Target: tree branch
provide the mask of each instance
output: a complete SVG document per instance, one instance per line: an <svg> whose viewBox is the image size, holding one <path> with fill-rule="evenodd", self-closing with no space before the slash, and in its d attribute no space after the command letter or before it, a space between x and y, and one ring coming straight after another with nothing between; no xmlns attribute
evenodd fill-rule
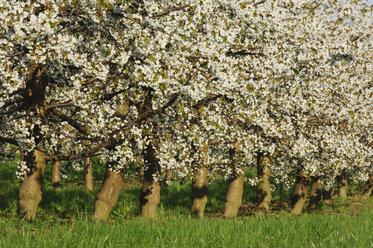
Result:
<svg viewBox="0 0 373 248"><path fill-rule="evenodd" d="M189 6L191 5L188 4L184 5L176 7L170 7L166 9L159 13L156 13L150 16L152 18L160 17L166 15L167 15L172 12L185 9L186 8L191 7Z"/></svg>
<svg viewBox="0 0 373 248"><path fill-rule="evenodd" d="M0 136L0 141L3 142L4 142L18 146L19 146L18 142L16 140L9 138L5 138L7 137Z"/></svg>
<svg viewBox="0 0 373 248"><path fill-rule="evenodd" d="M74 106L75 105L71 102L67 102L63 103L59 103L50 105L45 107L45 111L55 108L62 107Z"/></svg>
<svg viewBox="0 0 373 248"><path fill-rule="evenodd" d="M114 131L109 135L108 136L108 140L104 141L93 148L85 152L80 154L70 155L65 155L61 154L55 155L50 155L46 156L47 160L74 160L92 156L93 155L101 149L105 147L109 147L117 144L119 142L118 141L114 139L114 136L119 133L127 131L127 127L129 127L133 126L133 125L153 116L161 113L164 111L173 104L180 95L181 94L175 93L177 94L172 95L169 101L163 105L163 106L156 110L147 111L141 115L133 121L129 123L122 128Z"/></svg>
<svg viewBox="0 0 373 248"><path fill-rule="evenodd" d="M2 56L9 57L13 57L25 54L27 52L23 51L21 51L16 53L10 54L6 54Z"/></svg>
<svg viewBox="0 0 373 248"><path fill-rule="evenodd" d="M71 117L67 115L66 115L59 111L55 109L52 109L53 113L54 114L58 117L64 121L65 121L70 125L80 132L86 135L88 134L88 128L84 126L78 122L76 121Z"/></svg>

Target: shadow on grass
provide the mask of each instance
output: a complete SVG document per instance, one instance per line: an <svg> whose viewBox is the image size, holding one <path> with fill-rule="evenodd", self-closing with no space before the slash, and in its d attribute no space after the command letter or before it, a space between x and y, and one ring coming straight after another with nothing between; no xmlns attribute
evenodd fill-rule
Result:
<svg viewBox="0 0 373 248"><path fill-rule="evenodd" d="M50 187L45 187L43 191L43 197L39 207L40 210L47 213L56 214L61 217L65 217L83 212L89 213L93 213L95 198L95 193L87 191L83 187L71 186L70 185L60 190L56 191Z"/></svg>
<svg viewBox="0 0 373 248"><path fill-rule="evenodd" d="M140 207L139 198L141 190L140 187L136 186L131 186L123 189L122 189L117 202L112 211L111 215L116 217L120 216L125 218L130 217L134 217L139 216L140 212Z"/></svg>
<svg viewBox="0 0 373 248"><path fill-rule="evenodd" d="M10 190L9 188L5 191L7 192L0 192L0 211L3 212L15 212L17 208L17 207L18 187L12 187Z"/></svg>
<svg viewBox="0 0 373 248"><path fill-rule="evenodd" d="M0 212L12 212L16 211L17 205L17 201L19 186L19 180L16 175L16 173L18 162L0 162Z"/></svg>
<svg viewBox="0 0 373 248"><path fill-rule="evenodd" d="M161 193L161 199L160 208L165 211L169 211L176 212L183 214L189 214L191 206L191 181L184 184L176 183L167 187L162 188ZM228 188L228 182L223 179L217 179L208 184L208 200L206 206L206 212L224 212L224 207L225 199ZM256 200L256 188L245 182L244 186L243 198L242 203L253 202Z"/></svg>
<svg viewBox="0 0 373 248"><path fill-rule="evenodd" d="M163 187L161 190L161 195L160 210L166 211L177 212L180 214L187 214L190 212L191 204L191 182L188 182L183 184L177 183L173 184L167 187Z"/></svg>

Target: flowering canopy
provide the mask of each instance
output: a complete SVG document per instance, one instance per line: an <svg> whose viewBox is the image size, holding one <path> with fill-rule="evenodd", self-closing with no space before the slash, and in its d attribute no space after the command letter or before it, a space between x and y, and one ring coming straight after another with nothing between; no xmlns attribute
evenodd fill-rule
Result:
<svg viewBox="0 0 373 248"><path fill-rule="evenodd" d="M0 114L0 140L19 145L27 152L43 146L50 159L75 159L99 153L103 161L115 162L115 169L123 169L130 161L137 161L145 145L153 143L161 168L174 170L177 176L188 176L199 162L228 174L243 172L243 167L254 163L259 153L273 157L273 172L277 181L286 181L290 175L302 167L310 175L332 179L343 170L347 170L363 180L371 170L373 107L372 57L372 8L361 1L260 0L189 1L46 1L0 1Z"/></svg>

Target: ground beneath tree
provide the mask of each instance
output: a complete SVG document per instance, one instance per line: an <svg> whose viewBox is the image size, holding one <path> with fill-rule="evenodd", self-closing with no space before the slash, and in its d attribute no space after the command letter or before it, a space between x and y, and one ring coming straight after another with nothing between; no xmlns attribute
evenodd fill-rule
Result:
<svg viewBox="0 0 373 248"><path fill-rule="evenodd" d="M307 210L308 201L306 202L303 213L326 214L340 214L355 215L363 212L373 208L373 197L364 200L360 198L360 195L354 195L345 199L341 199L335 198L331 204L325 204L324 202L320 202L318 209L314 210ZM271 206L270 212L268 216L276 217L284 213L291 213L291 207L289 202L280 200L272 201ZM238 212L239 217L256 215L256 209L257 211L256 203L246 203L241 205ZM205 216L212 217L223 217L223 213L213 212L207 212Z"/></svg>

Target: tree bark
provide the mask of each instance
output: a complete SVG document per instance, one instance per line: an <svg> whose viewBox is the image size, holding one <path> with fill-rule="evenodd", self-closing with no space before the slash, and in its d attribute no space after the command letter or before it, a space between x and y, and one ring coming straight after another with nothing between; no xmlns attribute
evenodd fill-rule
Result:
<svg viewBox="0 0 373 248"><path fill-rule="evenodd" d="M206 167L203 165L200 169L195 171L192 182L192 188L191 195L192 203L191 212L192 216L200 218L204 218L204 212L208 197L207 198L208 188L208 171Z"/></svg>
<svg viewBox="0 0 373 248"><path fill-rule="evenodd" d="M57 190L61 189L61 182L60 169L61 161L53 161L52 172L52 184L54 189Z"/></svg>
<svg viewBox="0 0 373 248"><path fill-rule="evenodd" d="M93 180L93 174L92 161L89 157L85 159L84 167L85 171L85 182L86 190L89 191L93 191L94 187Z"/></svg>
<svg viewBox="0 0 373 248"><path fill-rule="evenodd" d="M25 157L26 164L30 170L29 174L23 180L21 183L19 192L18 197L18 215L23 216L28 220L35 219L38 206L42 198L42 186L44 174L46 163L45 156L43 152L38 150L34 150L33 152L29 152Z"/></svg>
<svg viewBox="0 0 373 248"><path fill-rule="evenodd" d="M330 205L332 204L332 201L333 189L328 189L330 190L324 190L323 193L323 199L325 204Z"/></svg>
<svg viewBox="0 0 373 248"><path fill-rule="evenodd" d="M362 198L365 199L369 198L372 194L373 196L373 174L371 174L368 180L364 186L364 190Z"/></svg>
<svg viewBox="0 0 373 248"><path fill-rule="evenodd" d="M292 213L295 214L301 214L302 212L303 207L306 201L306 196L307 196L309 180L305 175L303 170L299 170L296 177L296 185L294 191L294 192L291 198L292 208Z"/></svg>
<svg viewBox="0 0 373 248"><path fill-rule="evenodd" d="M155 155L155 151L152 145L153 144L149 144L145 150L143 155L145 163L144 175L142 185L142 191L140 197L140 209L142 217L148 219L152 219L156 218L156 212L157 206L160 201L160 182L154 178L153 174L154 175L158 174L160 171L159 165Z"/></svg>
<svg viewBox="0 0 373 248"><path fill-rule="evenodd" d="M272 196L271 195L270 174L270 169L269 167L270 163L270 159L267 157L262 155L258 155L257 170L257 174L259 181L259 183L257 187L257 211L259 215L265 214L269 212L270 205Z"/></svg>
<svg viewBox="0 0 373 248"><path fill-rule="evenodd" d="M348 187L347 180L347 176L345 171L344 171L340 174L342 175L337 176L338 192L338 196L341 198L347 198L347 193Z"/></svg>
<svg viewBox="0 0 373 248"><path fill-rule="evenodd" d="M317 209L317 208L322 196L322 188L321 181L319 177L312 177L311 179L312 183L311 184L310 201L308 207L309 210L312 210Z"/></svg>
<svg viewBox="0 0 373 248"><path fill-rule="evenodd" d="M97 195L95 204L94 215L94 220L105 220L109 218L110 213L112 209L115 205L118 199L121 190L123 186L122 175L120 172L114 172L107 168L104 180L101 188Z"/></svg>
<svg viewBox="0 0 373 248"><path fill-rule="evenodd" d="M226 196L225 208L224 215L227 218L236 217L237 215L238 210L241 205L242 201L243 188L244 180L244 175L235 175L231 180L230 178L229 183L228 190Z"/></svg>

